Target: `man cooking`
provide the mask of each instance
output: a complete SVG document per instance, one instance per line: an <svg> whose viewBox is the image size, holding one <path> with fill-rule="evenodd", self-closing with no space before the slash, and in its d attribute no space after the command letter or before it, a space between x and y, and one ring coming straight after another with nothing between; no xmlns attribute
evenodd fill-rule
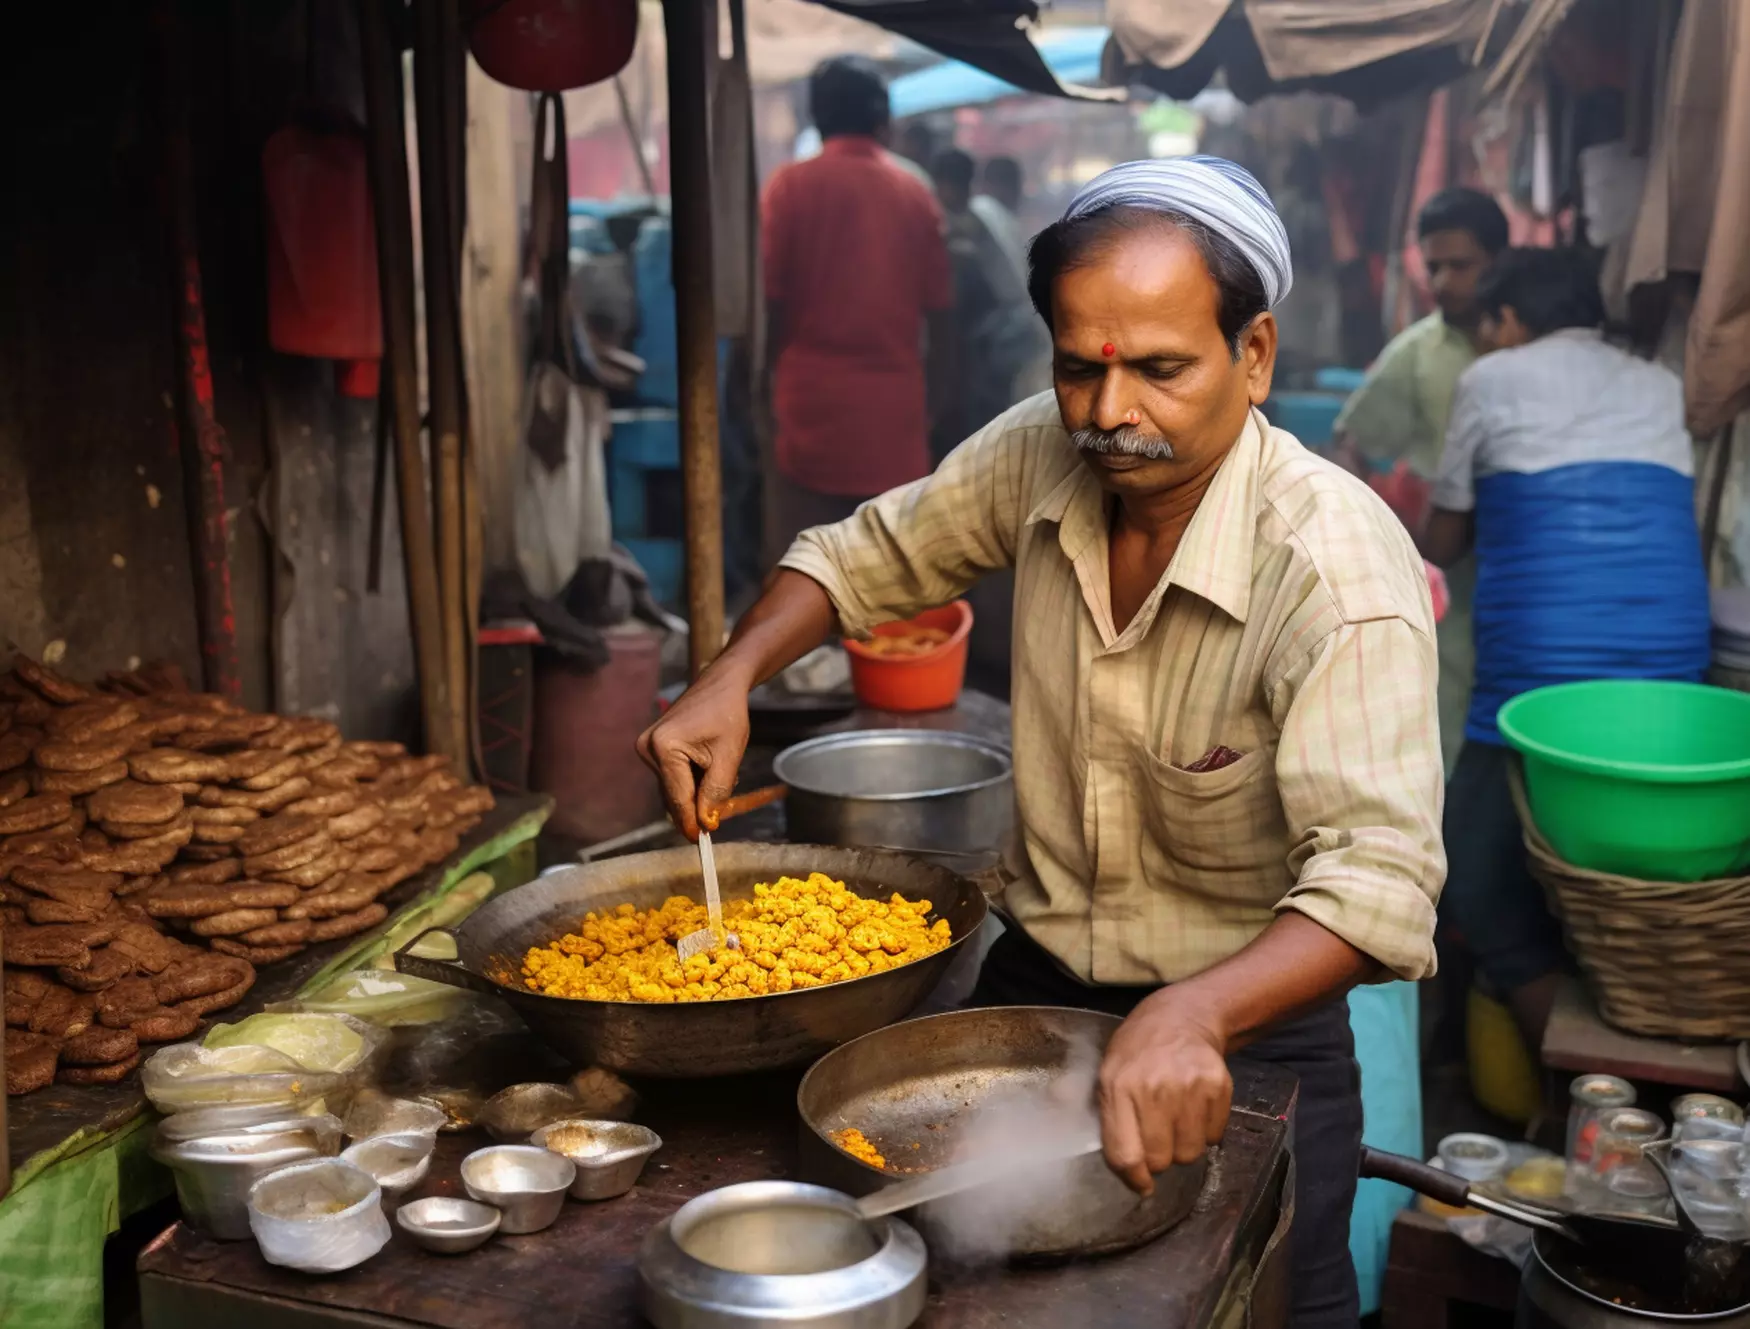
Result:
<svg viewBox="0 0 1750 1329"><path fill-rule="evenodd" d="M1105 1054L1098 1088L1106 1159L1134 1188L1221 1138L1230 1110L1229 1054L1270 1060L1300 1075L1294 1256L1296 1326L1354 1325L1358 1298L1346 1242L1363 1117L1344 993L1359 982L1432 973L1434 905L1444 874L1432 611L1422 565L1405 530L1366 486L1263 421L1278 336L1270 311L1292 281L1287 238L1266 193L1244 169L1216 158L1126 163L1093 180L1032 246L1030 296L1053 336L1055 390L1009 410L956 449L932 475L871 500L846 521L802 533L717 661L639 742L686 834L730 795L748 735L747 692L836 631L852 634L954 598L985 572L1016 569L1013 716L1015 778L1024 860L1002 903L1014 925L989 952L974 1003L1068 1003L1125 1015Z"/></svg>

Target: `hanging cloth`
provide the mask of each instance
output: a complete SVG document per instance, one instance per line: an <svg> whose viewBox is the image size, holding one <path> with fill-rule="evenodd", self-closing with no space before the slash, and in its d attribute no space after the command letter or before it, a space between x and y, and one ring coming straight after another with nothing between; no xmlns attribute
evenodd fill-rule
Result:
<svg viewBox="0 0 1750 1329"><path fill-rule="evenodd" d="M567 144L563 103L556 94L543 94L537 109L531 199L531 237L539 290L540 314L535 349L526 390L516 501L518 564L531 590L541 598L557 595L584 560L606 558L611 548L611 520L608 506L605 447L610 428L606 392L586 378L588 367L581 364L570 296Z"/></svg>

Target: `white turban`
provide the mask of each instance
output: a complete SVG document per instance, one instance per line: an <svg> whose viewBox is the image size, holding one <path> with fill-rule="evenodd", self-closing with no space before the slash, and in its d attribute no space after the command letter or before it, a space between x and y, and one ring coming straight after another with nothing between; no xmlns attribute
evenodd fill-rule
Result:
<svg viewBox="0 0 1750 1329"><path fill-rule="evenodd" d="M1252 265L1262 281L1267 306L1274 307L1288 294L1292 284L1292 263L1287 232L1266 191L1251 173L1231 161L1209 155L1133 161L1108 169L1087 184L1072 199L1062 220L1074 221L1114 206L1178 213L1195 220L1234 243Z"/></svg>

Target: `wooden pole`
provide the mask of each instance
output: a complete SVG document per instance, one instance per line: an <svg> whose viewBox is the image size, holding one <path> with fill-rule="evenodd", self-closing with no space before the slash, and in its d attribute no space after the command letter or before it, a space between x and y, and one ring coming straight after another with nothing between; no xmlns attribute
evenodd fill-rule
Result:
<svg viewBox="0 0 1750 1329"><path fill-rule="evenodd" d="M462 408L458 287L459 261L456 163L450 150L450 129L460 127L454 111L456 69L446 24L454 0L422 0L414 6L414 79L420 188L420 223L427 362L427 382L434 475L441 637L448 692L447 753L461 762L466 758L468 658L465 607L464 500L462 490Z"/></svg>
<svg viewBox="0 0 1750 1329"><path fill-rule="evenodd" d="M230 536L226 497L227 441L217 417L207 337L192 174L185 39L174 4L160 5L155 24L160 42L166 186L173 254L182 413L180 449L189 522L203 680L206 690L239 700L241 687L230 569Z"/></svg>
<svg viewBox="0 0 1750 1329"><path fill-rule="evenodd" d="M439 586L433 548L426 465L419 438L420 411L415 318L411 203L406 168L405 137L399 49L391 37L387 13L381 0L359 0L358 7L371 176L383 314L385 397L391 398L400 528L426 747L460 759L465 749L455 746L440 618Z"/></svg>
<svg viewBox="0 0 1750 1329"><path fill-rule="evenodd" d="M681 459L685 513L685 539L691 671L695 678L722 648L725 616L723 589L720 449L717 392L717 362L712 241L706 38L709 0L664 0L667 41L673 272L676 297Z"/></svg>

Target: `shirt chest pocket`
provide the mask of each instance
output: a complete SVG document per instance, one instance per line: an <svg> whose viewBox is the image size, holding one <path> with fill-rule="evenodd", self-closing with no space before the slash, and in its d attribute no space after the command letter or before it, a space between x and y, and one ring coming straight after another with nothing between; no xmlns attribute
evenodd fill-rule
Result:
<svg viewBox="0 0 1750 1329"><path fill-rule="evenodd" d="M1194 772L1181 769L1150 752L1141 753L1137 776L1142 785L1144 843L1142 855L1144 873L1152 882L1219 896L1250 904L1273 904L1287 887L1286 824L1273 771L1274 746L1247 751L1238 761L1214 771Z"/></svg>

